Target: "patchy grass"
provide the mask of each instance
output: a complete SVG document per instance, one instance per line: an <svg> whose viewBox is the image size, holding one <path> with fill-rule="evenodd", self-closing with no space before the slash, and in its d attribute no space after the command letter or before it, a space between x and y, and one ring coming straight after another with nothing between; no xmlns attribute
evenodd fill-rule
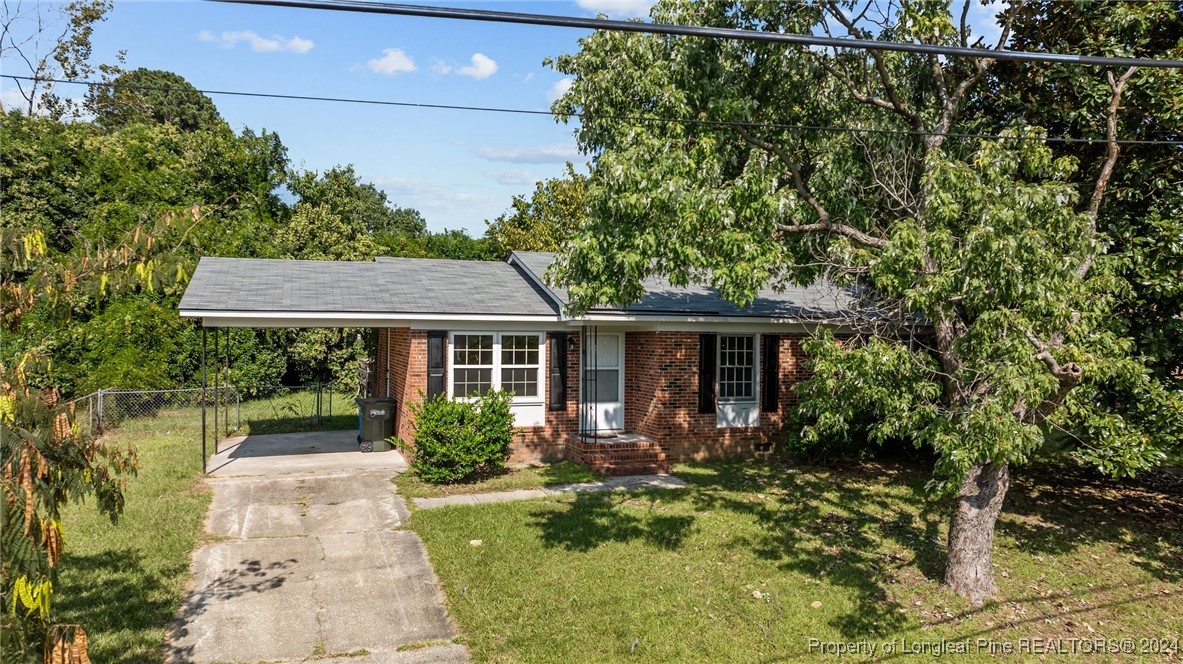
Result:
<svg viewBox="0 0 1183 664"><path fill-rule="evenodd" d="M690 490L578 495L540 500L416 511L410 525L423 539L475 661L614 661L634 657L650 661L778 661L815 658L809 640L874 644L881 659L883 642L906 640L909 658L931 661L933 644L945 641L985 661L988 656L978 643L1008 643L1017 649L1022 638L1178 638L1183 631L1183 495L1176 489L1138 488L1067 471L1041 477L1018 471L997 534L995 559L1001 593L978 611L941 589L947 504L929 502L924 495L925 471L870 463L841 469L795 469L748 461L741 464L697 464L678 467L678 476L693 484ZM1129 661L1131 655L1084 656L1091 661ZM1012 660L1032 659L1033 653L1015 653Z"/></svg>
<svg viewBox="0 0 1183 664"><path fill-rule="evenodd" d="M112 444L134 444L138 449L141 468L138 476L129 479L124 513L115 526L97 513L92 504L72 504L64 513L66 544L56 602L57 618L63 622L80 623L87 632L91 659L96 662L158 662L164 659L163 644L168 623L172 620L189 577L190 552L203 537L203 520L210 498L208 488L201 482L200 427L168 417L152 420L136 420L107 436Z"/></svg>
<svg viewBox="0 0 1183 664"><path fill-rule="evenodd" d="M601 479L584 466L570 461L562 461L542 466L532 466L514 469L506 469L502 472L491 476L479 477L467 482L439 485L426 482L412 470L401 474L394 479L400 494L407 498L427 498L453 495L529 489L564 484L597 481Z"/></svg>
<svg viewBox="0 0 1183 664"><path fill-rule="evenodd" d="M197 546L225 539L204 532L203 524L210 497L207 486L201 481L201 411L198 407L160 409L149 416L122 421L106 438L112 444L137 446L142 470L128 481L125 512L116 525L99 515L91 504L72 505L64 511L66 543L55 607L58 621L81 624L87 632L91 659L96 662L135 663L164 661L163 642L189 579L190 552ZM314 393L295 393L266 406L242 404L243 432L264 433L355 427L357 406L339 396L334 398L334 416L319 423L290 413L313 412ZM212 455L212 408L206 413L211 436L207 452ZM321 406L327 410L327 392ZM230 422L238 413L231 411Z"/></svg>

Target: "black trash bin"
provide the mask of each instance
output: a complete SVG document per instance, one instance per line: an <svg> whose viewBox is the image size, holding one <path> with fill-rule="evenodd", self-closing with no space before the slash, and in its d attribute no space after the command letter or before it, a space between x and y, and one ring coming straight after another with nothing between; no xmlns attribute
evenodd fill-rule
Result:
<svg viewBox="0 0 1183 664"><path fill-rule="evenodd" d="M359 417L358 441L362 452L383 451L391 449L388 439L394 434L395 412L395 400L385 396L384 398L357 398Z"/></svg>

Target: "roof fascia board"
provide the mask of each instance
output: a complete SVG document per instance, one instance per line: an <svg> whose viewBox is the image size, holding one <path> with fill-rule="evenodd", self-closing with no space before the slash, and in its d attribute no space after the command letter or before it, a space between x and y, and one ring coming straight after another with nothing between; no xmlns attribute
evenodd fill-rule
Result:
<svg viewBox="0 0 1183 664"><path fill-rule="evenodd" d="M550 326L560 323L558 316L451 314L432 313L414 314L349 312L265 312L198 310L181 310L180 314L182 318L200 319L205 327L405 327L413 323L494 322L527 323Z"/></svg>

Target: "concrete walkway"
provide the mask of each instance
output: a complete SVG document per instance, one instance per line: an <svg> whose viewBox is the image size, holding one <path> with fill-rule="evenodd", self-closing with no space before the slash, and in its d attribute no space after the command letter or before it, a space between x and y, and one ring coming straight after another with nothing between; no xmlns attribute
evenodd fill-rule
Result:
<svg viewBox="0 0 1183 664"><path fill-rule="evenodd" d="M644 475L608 478L602 481L551 486L542 488L448 496L435 498L413 498L415 508L428 509L454 505L470 505L506 502L575 493L615 491L629 491L649 489L677 489L686 487L687 483L676 477L665 475Z"/></svg>
<svg viewBox="0 0 1183 664"><path fill-rule="evenodd" d="M356 664L466 662L466 649L449 641L456 635L444 608L442 592L417 534L399 529L409 515L390 478L408 467L398 452L359 453L353 431L256 436L234 441L210 462L213 496L206 529L219 540L195 551L192 561L194 583L184 599L168 647L173 662L257 662L348 661ZM402 652L400 646L433 642L437 645Z"/></svg>

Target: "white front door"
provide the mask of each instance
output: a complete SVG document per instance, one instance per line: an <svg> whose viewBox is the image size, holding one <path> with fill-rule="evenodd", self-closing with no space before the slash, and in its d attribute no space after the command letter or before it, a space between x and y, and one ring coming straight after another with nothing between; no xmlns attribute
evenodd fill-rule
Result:
<svg viewBox="0 0 1183 664"><path fill-rule="evenodd" d="M608 432L612 431L619 432L624 430L624 406L623 402L624 382L624 335L616 333L592 333L585 334L582 356L581 409L581 430L585 432L596 431Z"/></svg>

